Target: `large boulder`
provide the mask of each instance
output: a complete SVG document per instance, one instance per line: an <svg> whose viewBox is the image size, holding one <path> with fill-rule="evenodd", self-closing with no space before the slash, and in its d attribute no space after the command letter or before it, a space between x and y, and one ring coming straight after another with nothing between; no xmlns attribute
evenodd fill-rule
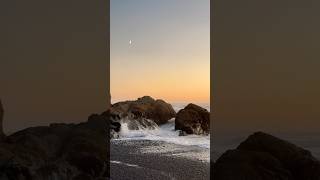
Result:
<svg viewBox="0 0 320 180"><path fill-rule="evenodd" d="M89 117L87 122L76 124L55 123L48 126L33 127L22 130L6 137L0 143L0 179L24 180L28 179L39 180L47 180L56 179L63 180L86 179L98 180L99 179L106 179L109 173L109 169L107 161L109 152L106 141L109 139L106 137L107 131L107 116L97 115L94 114Z"/></svg>
<svg viewBox="0 0 320 180"><path fill-rule="evenodd" d="M320 180L320 162L312 156L310 152L286 141L277 138L268 134L260 132L257 132L250 136L234 150L230 150L226 152L218 159L214 165L214 173L213 178L217 180L249 179L262 180L302 180L300 179L309 180Z"/></svg>
<svg viewBox="0 0 320 180"><path fill-rule="evenodd" d="M172 118L174 118L176 114L172 106L164 101L162 100L156 100L152 98L149 96L145 96L133 101L129 101L119 102L112 105L111 110L111 114L118 114L121 118L134 119L138 119L145 118L153 121L158 125L166 123Z"/></svg>
<svg viewBox="0 0 320 180"><path fill-rule="evenodd" d="M185 108L179 111L176 116L175 123L175 129L177 130L181 130L187 133L188 134L208 134L210 131L210 113L205 109L197 105L193 104L188 104Z"/></svg>

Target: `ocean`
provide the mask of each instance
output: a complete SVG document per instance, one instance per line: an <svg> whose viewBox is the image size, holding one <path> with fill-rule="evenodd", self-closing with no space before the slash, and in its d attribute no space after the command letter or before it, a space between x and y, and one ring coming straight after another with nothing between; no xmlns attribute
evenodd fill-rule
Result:
<svg viewBox="0 0 320 180"><path fill-rule="evenodd" d="M142 127L138 130L129 130L127 124L123 122L121 125L120 136L120 140L142 140L163 141L175 144L189 146L200 146L198 147L209 149L210 147L210 135L193 135L179 136L179 132L175 130L175 120L174 118L170 120L169 119L168 123L155 127L155 129L147 129ZM182 109L188 104L184 103L172 103L173 108L177 112ZM199 104L201 107L206 108L209 112L210 110L210 105L208 104Z"/></svg>
<svg viewBox="0 0 320 180"><path fill-rule="evenodd" d="M142 126L137 130L129 130L128 125L125 121L121 121L121 128L119 134L121 137L112 141L125 141L146 140L158 142L165 142L169 144L177 145L170 150L166 150L167 152L172 151L172 152L177 150L177 147L181 148L185 150L189 149L192 150L197 149L197 155L184 153L185 155L190 156L201 156L201 160L209 161L210 157L209 150L210 152L210 135L193 135L179 136L179 131L175 131L175 120L174 118L170 120L167 123L159 126L155 125L154 129L143 128ZM184 108L188 104L184 103L171 103L176 112ZM202 107L205 108L209 111L211 106L208 104L198 104ZM172 146L167 146L170 147Z"/></svg>

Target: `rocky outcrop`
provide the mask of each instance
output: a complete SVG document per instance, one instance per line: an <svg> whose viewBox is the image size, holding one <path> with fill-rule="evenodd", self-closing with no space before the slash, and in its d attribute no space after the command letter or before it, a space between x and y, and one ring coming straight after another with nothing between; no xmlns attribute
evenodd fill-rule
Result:
<svg viewBox="0 0 320 180"><path fill-rule="evenodd" d="M112 105L111 109L111 113L119 115L121 118L136 119L141 119L143 118L148 119L153 121L158 125L166 123L172 118L174 118L176 114L172 106L164 101L162 100L156 100L152 98L149 96L146 96L139 98L135 101L129 101L119 102Z"/></svg>
<svg viewBox="0 0 320 180"><path fill-rule="evenodd" d="M194 104L188 104L185 108L179 111L176 116L175 123L175 129L177 130L181 130L188 134L208 134L210 131L210 113L205 109L201 107Z"/></svg>
<svg viewBox="0 0 320 180"><path fill-rule="evenodd" d="M109 121L110 127L110 139L112 139L119 138L120 136L121 124L125 124L127 129L130 130L141 130L146 129L151 130L156 128L159 126L153 121L142 117L136 118L131 119L127 117L123 118L119 118L121 117L117 114L110 113L110 117Z"/></svg>
<svg viewBox="0 0 320 180"><path fill-rule="evenodd" d="M110 132L109 136L109 139L118 138L119 138L119 134L121 127L120 121L121 119L119 115L110 113L110 110L108 110L101 115L103 116L109 117L108 120L108 124L109 134Z"/></svg>
<svg viewBox="0 0 320 180"><path fill-rule="evenodd" d="M250 136L234 150L230 150L226 152L218 159L214 165L214 171L213 178L217 180L251 179L260 180L304 180L320 180L320 162L312 156L310 152L286 141L277 138L268 134L260 132L257 132Z"/></svg>
<svg viewBox="0 0 320 180"><path fill-rule="evenodd" d="M6 137L0 144L0 179L17 180L50 180L54 179L65 180L82 180L86 179L91 180L98 180L107 179L108 173L107 161L109 148L106 144L107 137L106 137L108 125L108 115L90 115L87 122L76 124L52 124L49 126L34 127L25 129Z"/></svg>

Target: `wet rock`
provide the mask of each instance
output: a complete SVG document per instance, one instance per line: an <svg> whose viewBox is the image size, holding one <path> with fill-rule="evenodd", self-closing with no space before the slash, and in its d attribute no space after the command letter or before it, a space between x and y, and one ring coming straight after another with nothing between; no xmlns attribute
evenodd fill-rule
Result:
<svg viewBox="0 0 320 180"><path fill-rule="evenodd" d="M185 131L179 130L179 136L186 136L187 134Z"/></svg>
<svg viewBox="0 0 320 180"><path fill-rule="evenodd" d="M119 133L121 129L121 125L120 121L121 119L119 115L118 114L110 113L110 110L107 111L101 114L101 116L106 117L108 120L107 126L108 125L107 129L109 129L109 134L110 132L109 137L110 139L119 138Z"/></svg>
<svg viewBox="0 0 320 180"><path fill-rule="evenodd" d="M210 131L210 113L205 109L201 107L194 104L188 104L185 108L179 111L176 116L175 123L175 129L177 130L181 130L188 134L208 134Z"/></svg>
<svg viewBox="0 0 320 180"><path fill-rule="evenodd" d="M166 123L172 118L174 118L176 114L172 106L164 101L162 100L156 100L152 98L149 96L145 96L133 101L129 101L119 102L112 105L111 110L111 114L116 114L120 116L121 118L134 119L144 119L142 118L148 119L153 121L158 125Z"/></svg>

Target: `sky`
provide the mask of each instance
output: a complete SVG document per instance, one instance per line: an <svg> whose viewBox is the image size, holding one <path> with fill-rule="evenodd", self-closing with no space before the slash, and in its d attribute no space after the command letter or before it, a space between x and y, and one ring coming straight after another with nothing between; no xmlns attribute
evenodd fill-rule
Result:
<svg viewBox="0 0 320 180"><path fill-rule="evenodd" d="M124 100L132 100L145 95L151 96L157 99L163 99L169 102L210 103L210 13L209 0L134 0L111 0L110 49L110 67L111 73L110 80L111 96L112 102Z"/></svg>
<svg viewBox="0 0 320 180"><path fill-rule="evenodd" d="M296 1L218 0L214 1L213 57L214 61L210 63L209 55L209 0L111 0L111 94L113 101L132 99L145 95L163 99L169 102L208 102L210 97L210 80L214 97L213 106L213 123L215 134L221 131L231 134L242 130L249 132L261 130L274 133L287 131L304 132L318 132L320 128L320 83L319 59L320 25L318 20L320 16L320 2L315 0ZM107 89L106 37L107 33L105 4L100 1L91 2L75 0L65 1L61 0L46 2L39 0L19 1L0 1L0 20L3 24L0 30L0 59L0 97L5 108L4 126L6 133L36 125L46 125L52 122L74 122L85 121L90 113L99 113L105 110ZM213 78L210 79L210 65Z"/></svg>
<svg viewBox="0 0 320 180"><path fill-rule="evenodd" d="M92 113L100 113L106 110L108 93L106 71L107 73L107 60L106 41L107 37L106 14L106 1L94 1L90 2L83 0L62 0L50 1L34 0L24 1L12 0L0 2L0 20L2 24L0 30L0 96L5 110L4 121L4 131L8 133L32 126L47 125L54 122L75 123L86 121L88 116Z"/></svg>
<svg viewBox="0 0 320 180"><path fill-rule="evenodd" d="M234 0L216 0L214 6L214 41L213 45L214 51L213 86L214 100L214 129L216 133L224 131L228 134L234 134L238 131L245 131L246 136L255 131L264 131L276 134L281 133L302 133L319 132L320 126L320 70L320 53L319 49L320 35L320 25L319 21L320 13L320 2L315 0L297 1L299 0L283 1L274 0L264 1L246 0L242 1Z"/></svg>

